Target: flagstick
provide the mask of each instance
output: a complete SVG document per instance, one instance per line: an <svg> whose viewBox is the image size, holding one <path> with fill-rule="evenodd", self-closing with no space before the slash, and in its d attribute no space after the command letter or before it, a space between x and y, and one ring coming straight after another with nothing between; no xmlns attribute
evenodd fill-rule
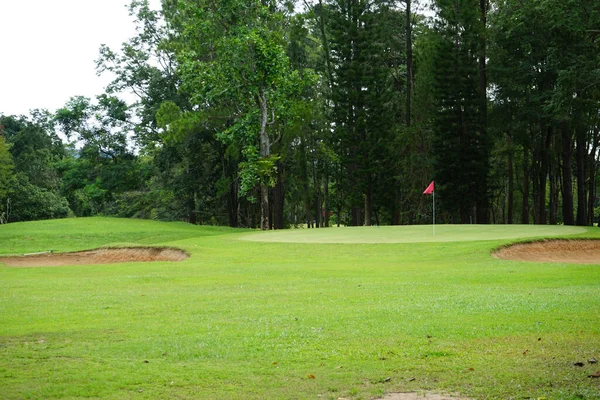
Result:
<svg viewBox="0 0 600 400"><path fill-rule="evenodd" d="M435 189L432 194L433 194L433 236L435 236Z"/></svg>

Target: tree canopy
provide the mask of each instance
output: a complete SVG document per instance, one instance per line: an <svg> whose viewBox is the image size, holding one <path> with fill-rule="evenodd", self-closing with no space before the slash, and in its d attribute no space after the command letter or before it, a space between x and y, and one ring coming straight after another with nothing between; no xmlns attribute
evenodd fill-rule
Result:
<svg viewBox="0 0 600 400"><path fill-rule="evenodd" d="M600 128L600 4L593 0L549 0L534 2L511 0L435 0L428 9L424 1L350 0L275 1L271 0L190 1L163 0L160 9L152 10L146 0L134 0L129 7L137 32L118 49L101 46L97 62L98 72L112 75L112 82L94 99L74 95L57 111L36 110L29 116L0 116L0 217L1 222L98 214L275 229L298 225L326 227L332 224L358 225L427 223L431 218L431 205L421 192L434 179L440 207L439 222L591 225L599 215L597 195ZM119 97L121 91L134 93L136 100L130 104Z"/></svg>

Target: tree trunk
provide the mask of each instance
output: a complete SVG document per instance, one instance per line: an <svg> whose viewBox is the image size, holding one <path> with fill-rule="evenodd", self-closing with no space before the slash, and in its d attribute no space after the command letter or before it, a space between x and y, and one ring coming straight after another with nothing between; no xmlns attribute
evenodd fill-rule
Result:
<svg viewBox="0 0 600 400"><path fill-rule="evenodd" d="M238 185L237 181L233 180L229 185L228 198L227 197L228 204L227 208L228 212L229 227L239 227L239 212L238 189Z"/></svg>
<svg viewBox="0 0 600 400"><path fill-rule="evenodd" d="M283 173L284 175L283 167L280 163L277 172L277 181L275 186L273 190L273 202L272 206L273 210L273 220L272 225L273 229L284 229L284 207L285 191L284 180Z"/></svg>
<svg viewBox="0 0 600 400"><path fill-rule="evenodd" d="M548 171L549 161L549 150L551 145L552 133L552 127L548 126L545 130L546 135L541 150L541 159L538 174L538 183L537 204L538 208L537 215L538 217L536 223L539 224L546 224L546 191Z"/></svg>
<svg viewBox="0 0 600 400"><path fill-rule="evenodd" d="M572 154L573 150L572 147L573 139L571 134L569 125L563 122L561 131L562 141L562 203L563 223L566 225L575 225L573 206L572 172L571 162L572 164Z"/></svg>
<svg viewBox="0 0 600 400"><path fill-rule="evenodd" d="M507 224L514 224L513 216L514 212L513 208L514 198L513 190L514 192L514 183L513 158L514 158L512 142L512 137L507 133L508 155L508 172L507 170L508 178L508 196L507 219Z"/></svg>
<svg viewBox="0 0 600 400"><path fill-rule="evenodd" d="M324 195L323 199L324 207L324 225L325 227L329 227L329 186L328 169L326 166L324 173Z"/></svg>
<svg viewBox="0 0 600 400"><path fill-rule="evenodd" d="M586 180L586 165L587 151L586 130L584 126L583 128L579 122L578 125L576 135L576 155L577 177L577 208L576 225L581 226L587 226L587 220L586 213L587 209L587 198L586 194L587 189Z"/></svg>
<svg viewBox="0 0 600 400"><path fill-rule="evenodd" d="M268 118L268 108L266 96L262 84L259 90L258 100L260 111L260 157L263 159L270 157L270 141L266 129ZM268 230L270 225L269 220L269 192L267 180L262 178L260 185L261 221L260 226L262 230Z"/></svg>
<svg viewBox="0 0 600 400"><path fill-rule="evenodd" d="M372 194L371 185L369 184L368 183L367 188L365 195L365 218L364 225L367 226L371 226L372 224L372 213L373 209L372 204Z"/></svg>
<svg viewBox="0 0 600 400"><path fill-rule="evenodd" d="M558 224L558 215L559 193L559 174L557 170L556 162L553 162L549 169L550 187L549 212L549 224L554 225Z"/></svg>
<svg viewBox="0 0 600 400"><path fill-rule="evenodd" d="M362 226L363 224L363 209L360 207L356 207L356 206L352 208L351 213L352 211L351 218L352 216L351 221L352 226Z"/></svg>
<svg viewBox="0 0 600 400"><path fill-rule="evenodd" d="M524 151L523 168L523 187L522 210L522 224L529 224L529 184L529 151L526 147L522 150Z"/></svg>
<svg viewBox="0 0 600 400"><path fill-rule="evenodd" d="M318 176L318 172L316 167L317 161L314 156L311 159L311 167L313 179L314 201L313 200L314 205L315 227L319 228L322 227L322 217L321 196L320 181ZM317 145L313 140L313 148L317 148Z"/></svg>
<svg viewBox="0 0 600 400"><path fill-rule="evenodd" d="M594 219L594 207L596 199L596 168L597 170L596 161L596 155L599 143L599 131L597 126L594 131L593 138L593 144L591 152L589 156L589 184L588 207L588 225L593 227Z"/></svg>

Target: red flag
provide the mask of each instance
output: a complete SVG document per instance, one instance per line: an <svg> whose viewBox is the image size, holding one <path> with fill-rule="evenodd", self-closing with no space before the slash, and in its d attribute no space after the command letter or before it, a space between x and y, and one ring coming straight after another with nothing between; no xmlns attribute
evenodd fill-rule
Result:
<svg viewBox="0 0 600 400"><path fill-rule="evenodd" d="M434 182L433 180L425 190L423 193L424 194L428 195L433 194L434 190Z"/></svg>

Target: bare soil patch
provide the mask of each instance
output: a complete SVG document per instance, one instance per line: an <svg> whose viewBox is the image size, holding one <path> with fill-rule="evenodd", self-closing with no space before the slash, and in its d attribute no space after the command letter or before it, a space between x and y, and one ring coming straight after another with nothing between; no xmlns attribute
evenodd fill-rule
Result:
<svg viewBox="0 0 600 400"><path fill-rule="evenodd" d="M600 240L548 240L528 243L522 243L504 247L493 253L493 256L501 259L526 261L547 262L579 263L586 264L600 264Z"/></svg>
<svg viewBox="0 0 600 400"><path fill-rule="evenodd" d="M101 264L131 262L166 261L181 261L189 257L187 253L181 250L173 248L152 248L140 247L138 248L103 248L86 251L67 253L53 253L33 254L20 256L0 257L0 262L12 267L41 267L92 264Z"/></svg>
<svg viewBox="0 0 600 400"><path fill-rule="evenodd" d="M390 393L383 397L383 400L468 400L467 398L461 397L456 397L448 395L444 395L432 393L419 393L414 392L410 393Z"/></svg>

